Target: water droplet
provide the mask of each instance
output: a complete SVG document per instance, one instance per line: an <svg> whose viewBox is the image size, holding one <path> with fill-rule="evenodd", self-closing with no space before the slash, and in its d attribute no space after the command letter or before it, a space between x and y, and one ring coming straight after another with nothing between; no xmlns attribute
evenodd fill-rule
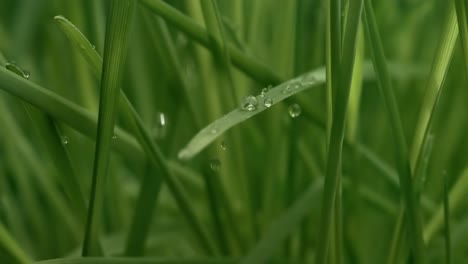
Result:
<svg viewBox="0 0 468 264"><path fill-rule="evenodd" d="M251 95L248 95L244 100L242 104L242 109L246 111L254 111L257 109L258 101L256 97Z"/></svg>
<svg viewBox="0 0 468 264"><path fill-rule="evenodd" d="M272 87L272 85L268 85L270 86L263 88L260 94L260 98L261 96L262 98L265 97L266 93L268 93L268 92Z"/></svg>
<svg viewBox="0 0 468 264"><path fill-rule="evenodd" d="M112 137L113 140L117 139L117 135L115 133Z"/></svg>
<svg viewBox="0 0 468 264"><path fill-rule="evenodd" d="M5 68L14 73L26 79L29 79L30 75L31 74L27 71L25 71L23 70L14 63L6 63L5 66Z"/></svg>
<svg viewBox="0 0 468 264"><path fill-rule="evenodd" d="M227 148L227 147L224 141L222 141L220 145L220 146L222 150L226 150Z"/></svg>
<svg viewBox="0 0 468 264"><path fill-rule="evenodd" d="M218 129L216 128L212 128L210 131L211 134L215 134L218 133Z"/></svg>
<svg viewBox="0 0 468 264"><path fill-rule="evenodd" d="M287 86L282 90L282 94L290 94L293 90L293 84L287 84Z"/></svg>
<svg viewBox="0 0 468 264"><path fill-rule="evenodd" d="M94 49L96 49L95 45L92 45L92 49L96 50Z"/></svg>
<svg viewBox="0 0 468 264"><path fill-rule="evenodd" d="M298 104L294 104L290 106L289 107L288 111L291 118L295 118L299 116L300 116L300 115L302 111L301 107Z"/></svg>
<svg viewBox="0 0 468 264"><path fill-rule="evenodd" d="M273 102L274 101L270 98L268 97L264 99L264 106L268 108L272 106Z"/></svg>
<svg viewBox="0 0 468 264"><path fill-rule="evenodd" d="M67 136L62 136L61 139L63 145L67 145L69 142L69 140Z"/></svg>
<svg viewBox="0 0 468 264"><path fill-rule="evenodd" d="M152 131L154 138L159 139L161 139L165 137L167 132L167 118L165 114L161 112L157 112L156 114L154 123Z"/></svg>
<svg viewBox="0 0 468 264"><path fill-rule="evenodd" d="M221 165L221 163L219 159L211 159L210 162L210 168L214 171L218 171Z"/></svg>

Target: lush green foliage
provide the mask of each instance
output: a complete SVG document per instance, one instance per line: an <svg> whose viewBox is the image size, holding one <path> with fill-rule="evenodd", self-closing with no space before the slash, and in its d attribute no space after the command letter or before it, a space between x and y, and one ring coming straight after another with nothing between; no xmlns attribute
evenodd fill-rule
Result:
<svg viewBox="0 0 468 264"><path fill-rule="evenodd" d="M467 0L403 0L383 1L361 0L235 0L176 0L2 0L0 4L0 75L0 263L243 263L468 263L468 216L466 212L468 180L467 102L468 44Z"/></svg>

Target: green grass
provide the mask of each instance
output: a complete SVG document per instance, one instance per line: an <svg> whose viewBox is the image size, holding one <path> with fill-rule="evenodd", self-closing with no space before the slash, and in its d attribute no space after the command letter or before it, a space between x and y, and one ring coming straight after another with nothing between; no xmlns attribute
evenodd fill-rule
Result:
<svg viewBox="0 0 468 264"><path fill-rule="evenodd" d="M359 0L228 1L210 0L101 0L67 1L45 0L1 1L0 7L0 76L0 263L244 263L467 263L468 216L464 210L468 183L466 108L468 63L467 2L463 0L393 1Z"/></svg>

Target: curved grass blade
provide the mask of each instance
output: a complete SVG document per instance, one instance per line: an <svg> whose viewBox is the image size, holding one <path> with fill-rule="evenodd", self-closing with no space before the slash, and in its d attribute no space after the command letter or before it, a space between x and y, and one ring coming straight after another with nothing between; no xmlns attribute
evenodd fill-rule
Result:
<svg viewBox="0 0 468 264"><path fill-rule="evenodd" d="M61 121L92 139L96 137L97 118L89 111L62 97L56 94L13 73L3 67L0 67L0 89L5 91L37 107L51 116L55 119ZM115 128L115 134L117 137L115 144L116 150L126 157L132 160L140 160L144 155L143 151L134 138L120 128Z"/></svg>
<svg viewBox="0 0 468 264"><path fill-rule="evenodd" d="M274 221L273 221L268 229L260 240L256 245L240 263L241 264L253 264L264 263L274 254L276 250L288 237L300 223L303 218L310 212L310 204L314 202L314 200L318 199L319 193L323 184L322 180L311 184L309 186L299 198L293 203L289 209Z"/></svg>
<svg viewBox="0 0 468 264"><path fill-rule="evenodd" d="M123 91L121 89L120 94L120 102L119 106L124 118L128 124L132 124L138 141L150 159L154 168L160 168L162 177L166 182L181 210L186 216L188 221L202 246L206 252L213 252L214 247L193 210L191 209L189 200L186 196L183 187L170 171L165 158L158 146L154 142L151 137L151 133L147 130L143 122ZM149 174L144 177L138 200L139 202L136 208L128 238L125 253L130 256L141 255L144 248L144 243L148 234L145 230L148 230L151 223L152 214L159 190L161 178ZM90 42L79 32L68 32L67 35L76 35L80 38L69 38L76 47L80 47L80 50L90 64L92 72L97 78L102 70L102 60L98 53L92 48ZM70 21L61 19L70 25L61 28L65 31L80 31Z"/></svg>
<svg viewBox="0 0 468 264"><path fill-rule="evenodd" d="M54 19L57 23L57 24L65 34L69 40L73 43L80 43L80 49L81 53L85 58L89 62L93 68L102 68L102 60L98 60L99 56L95 48L81 32L78 28L67 19L62 16L55 16ZM101 74L101 72L98 73Z"/></svg>
<svg viewBox="0 0 468 264"><path fill-rule="evenodd" d="M187 145L186 147L179 152L178 157L181 159L188 159L192 158L217 138L224 132L230 128L266 110L270 107L298 93L313 87L317 87L325 82L324 68L320 68L316 70L293 79L272 88L267 92L256 97L258 103L253 111L244 110L240 107L234 110L210 124L197 133ZM271 100L271 105L265 105L265 100Z"/></svg>
<svg viewBox="0 0 468 264"><path fill-rule="evenodd" d="M82 256L86 256L100 254L99 247L99 225L101 218L101 210L104 199L105 189L105 180L107 176L111 147L111 141L113 137L120 87L126 54L128 37L134 8L136 4L136 0L114 0L110 2L107 24L105 43L105 50L103 64L103 70L101 82L100 100L98 122L96 145L91 192L88 210L87 224L83 246Z"/></svg>
<svg viewBox="0 0 468 264"><path fill-rule="evenodd" d="M408 151L402 126L401 120L388 69L374 14L370 0L365 0L365 13L364 17L366 26L366 30L370 45L372 56L376 70L379 86L385 99L385 103L388 113L394 136L394 140L396 149L396 153L397 171L399 172L400 182L404 203L406 208L408 225L408 230L410 230L410 239L412 243L413 256L415 263L424 263L423 244L421 222L419 211L418 201L413 181Z"/></svg>

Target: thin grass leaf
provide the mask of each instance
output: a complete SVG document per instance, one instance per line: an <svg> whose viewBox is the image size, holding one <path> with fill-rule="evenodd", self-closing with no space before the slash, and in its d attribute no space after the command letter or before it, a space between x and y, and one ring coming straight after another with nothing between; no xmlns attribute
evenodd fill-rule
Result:
<svg viewBox="0 0 468 264"><path fill-rule="evenodd" d="M414 168L414 181L417 183L416 188L416 196L419 197L422 187L423 177L427 163L425 160L428 155L427 150L431 142L432 125L441 94L444 81L452 56L455 43L458 35L454 5L451 3L448 10L448 15L445 21L441 39L438 44L437 52L435 56L427 86L425 97L417 125L415 135L421 137L415 137L413 144L411 165L412 164ZM402 237L409 230L403 227L402 223L398 222L394 230L394 238ZM391 251L391 254L399 254L396 244L401 243L395 239L392 242L392 248L398 251ZM405 208L401 207L399 214L398 221L403 221L404 217L402 215L406 213ZM390 255L388 260L395 259L395 256ZM406 251L404 247L399 248ZM405 256L405 252L400 254ZM396 235L397 232L402 234Z"/></svg>
<svg viewBox="0 0 468 264"><path fill-rule="evenodd" d="M160 168L162 177L167 183L181 210L186 216L189 223L205 251L210 252L214 250L212 243L206 234L192 209L191 209L189 200L186 196L184 189L170 171L165 158L161 151L151 138L151 134L146 127L127 97L121 89L120 92L120 100L119 104L120 110L126 123L131 124L136 135L138 141L148 156L149 156L154 168ZM144 243L148 234L149 226L151 223L153 209L157 199L161 178L150 174L146 174L143 180L138 200L138 204L136 208L128 238L125 253L129 256L142 255L144 248ZM68 32L67 35L76 35L82 37L70 39L75 47L79 47L84 57L90 64L92 72L97 77L102 70L102 60L98 53L92 48L90 42L79 32ZM70 25L61 29L65 31L80 31L67 20Z"/></svg>
<svg viewBox="0 0 468 264"><path fill-rule="evenodd" d="M344 43L342 53L343 55L336 60L333 60L334 52L341 55L340 50L336 51L332 50L332 68L331 76L332 80L333 100L333 118L329 144L328 149L324 189L324 197L322 203L322 213L320 221L318 239L318 246L316 250L316 263L326 263L330 238L331 224L333 217L335 202L339 179L341 175L342 153L346 117L346 113L348 109L348 104L356 52L358 29L362 11L363 1L359 0L355 1L351 0L343 40L339 37L341 32L336 32L336 29L332 24L331 29L331 38L332 42L338 41ZM330 8L332 23L341 23L340 17L339 5L340 1L335 1ZM332 70L336 66L337 61L339 61L339 68L338 73Z"/></svg>
<svg viewBox="0 0 468 264"><path fill-rule="evenodd" d="M11 263L25 264L31 262L30 258L16 242L14 238L10 235L3 225L4 224L0 224L0 257L4 262Z"/></svg>
<svg viewBox="0 0 468 264"><path fill-rule="evenodd" d="M466 11L468 10L467 2L464 0L455 0L456 15L457 17L457 23L460 35L460 38L462 46L464 58L465 71L467 75L465 76L468 76L468 24L467 15Z"/></svg>
<svg viewBox="0 0 468 264"><path fill-rule="evenodd" d="M270 259L277 249L300 223L303 218L309 213L311 203L318 198L319 192L323 183L320 181L310 184L308 187L300 197L292 204L290 208L270 224L270 226L260 240L250 252L242 260L239 264L253 264L264 263Z"/></svg>
<svg viewBox="0 0 468 264"><path fill-rule="evenodd" d="M365 1L365 21L373 59L378 78L378 82L385 100L387 110L395 139L397 168L400 176L400 184L407 214L408 228L410 231L411 246L415 263L424 263L422 232L418 201L413 181L408 151L402 126L401 120L388 69L375 18L371 2L368 0Z"/></svg>
<svg viewBox="0 0 468 264"><path fill-rule="evenodd" d="M455 183L450 190L448 197L449 203L450 212L452 215L455 211L460 210L465 203L466 205L466 190L468 187L468 168L465 168ZM444 206L442 201L436 211L427 223L424 228L424 239L427 245L441 229L444 225Z"/></svg>
<svg viewBox="0 0 468 264"><path fill-rule="evenodd" d="M100 254L99 249L99 240L101 213L102 206L104 199L106 176L107 178L111 147L111 142L114 134L114 130L120 87L126 54L128 35L132 18L133 11L136 4L136 0L113 0L110 4L107 23L103 69L101 84L99 112L93 175L91 189L91 193L88 211L87 225L83 245L82 255L86 256Z"/></svg>
<svg viewBox="0 0 468 264"><path fill-rule="evenodd" d="M446 19L445 19L441 37L439 41L431 68L428 80L426 85L424 97L417 123L413 140L411 151L411 164L415 164L421 149L425 132L429 122L435 102L445 79L452 57L458 34L457 20L454 6L452 1L450 1Z"/></svg>

